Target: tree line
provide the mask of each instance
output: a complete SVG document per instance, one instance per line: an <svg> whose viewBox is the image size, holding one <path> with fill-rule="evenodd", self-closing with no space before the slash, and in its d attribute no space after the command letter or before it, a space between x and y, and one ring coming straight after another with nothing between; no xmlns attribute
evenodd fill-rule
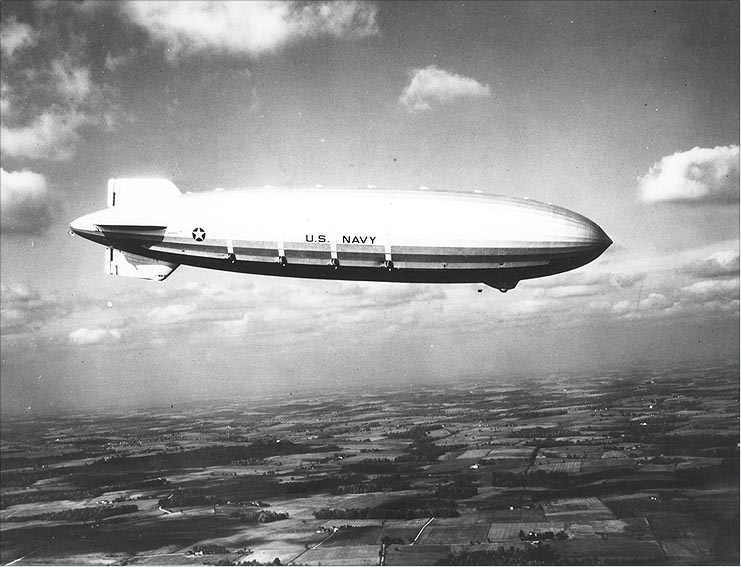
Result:
<svg viewBox="0 0 741 567"><path fill-rule="evenodd" d="M138 506L131 504L119 506L90 507L71 509L58 512L51 512L26 516L12 516L3 520L10 522L23 522L39 520L44 521L57 521L76 522L97 521L108 517L136 512L138 511Z"/></svg>

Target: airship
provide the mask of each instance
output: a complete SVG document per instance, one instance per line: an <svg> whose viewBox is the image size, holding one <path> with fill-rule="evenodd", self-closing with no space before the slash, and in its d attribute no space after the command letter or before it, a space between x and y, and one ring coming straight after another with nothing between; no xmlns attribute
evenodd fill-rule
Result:
<svg viewBox="0 0 741 567"><path fill-rule="evenodd" d="M168 179L120 178L108 181L107 208L75 219L70 225L71 232L106 247L105 268L108 274L163 281L180 265L243 273L302 278L396 282L445 283L482 283L506 293L521 281L562 273L582 266L598 258L613 242L595 222L568 209L527 199L493 195L478 191L473 193L369 188L271 187L183 193Z"/></svg>

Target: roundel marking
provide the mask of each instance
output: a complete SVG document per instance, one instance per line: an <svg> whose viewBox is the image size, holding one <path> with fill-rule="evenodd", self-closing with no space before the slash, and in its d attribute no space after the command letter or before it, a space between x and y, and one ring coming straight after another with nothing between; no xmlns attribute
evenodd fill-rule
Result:
<svg viewBox="0 0 741 567"><path fill-rule="evenodd" d="M193 239L198 242L202 242L206 237L206 233L205 232L202 228L198 227L192 231L192 233Z"/></svg>

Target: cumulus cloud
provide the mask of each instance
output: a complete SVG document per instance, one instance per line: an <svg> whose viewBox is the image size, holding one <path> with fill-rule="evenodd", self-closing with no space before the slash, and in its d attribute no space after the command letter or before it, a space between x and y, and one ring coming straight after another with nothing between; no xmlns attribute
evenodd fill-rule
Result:
<svg viewBox="0 0 741 567"><path fill-rule="evenodd" d="M349 284L342 289L344 308L384 308L401 306L414 303L426 303L445 299L445 292L438 286L404 285L395 284L388 286Z"/></svg>
<svg viewBox="0 0 741 567"><path fill-rule="evenodd" d="M43 175L27 170L9 172L0 168L0 230L5 233L37 233L42 231L50 225L51 219L47 180Z"/></svg>
<svg viewBox="0 0 741 567"><path fill-rule="evenodd" d="M684 287L679 290L680 301L686 310L719 313L731 313L738 314L739 308L739 277L731 279L703 280Z"/></svg>
<svg viewBox="0 0 741 567"><path fill-rule="evenodd" d="M614 305L612 311L617 315L629 318L640 317L642 313L656 314L660 312L667 312L675 307L675 302L664 295L660 293L650 293L645 297L635 301L629 300L624 300L619 302Z"/></svg>
<svg viewBox="0 0 741 567"><path fill-rule="evenodd" d="M650 310L654 311L661 310L665 310L671 308L674 304L674 302L660 293L650 293L647 297L641 300L639 304L639 309Z"/></svg>
<svg viewBox="0 0 741 567"><path fill-rule="evenodd" d="M62 97L71 104L78 105L83 104L91 92L93 87L90 75L90 70L86 67L81 65L73 60L69 55L65 56L52 62L52 76L57 89Z"/></svg>
<svg viewBox="0 0 741 567"><path fill-rule="evenodd" d="M11 107L11 103L9 97L11 90L10 85L3 81L0 84L0 114L5 115L9 114Z"/></svg>
<svg viewBox="0 0 741 567"><path fill-rule="evenodd" d="M561 274L557 277L528 281L526 286L540 297L563 298L595 296L601 296L615 289L624 289L632 287L646 279L647 275L644 271L616 270L614 268L607 272L589 271L577 271Z"/></svg>
<svg viewBox="0 0 741 567"><path fill-rule="evenodd" d="M411 73L410 83L406 86L399 99L400 104L411 111L423 111L431 109L433 103L448 103L465 97L488 97L491 93L489 85L483 85L474 79L451 73L432 65L422 69L414 69Z"/></svg>
<svg viewBox="0 0 741 567"><path fill-rule="evenodd" d="M63 304L53 297L45 296L35 289L24 283L0 284L0 329L3 335L20 334L35 332L44 322L57 316L62 315L68 311Z"/></svg>
<svg viewBox="0 0 741 567"><path fill-rule="evenodd" d="M173 304L171 305L154 307L148 314L148 321L157 325L168 325L189 322L195 309L195 305L185 304Z"/></svg>
<svg viewBox="0 0 741 567"><path fill-rule="evenodd" d="M129 63L133 60L137 53L136 49L130 49L128 52L116 55L109 52L106 56L104 63L104 68L108 71L113 72L121 66Z"/></svg>
<svg viewBox="0 0 741 567"><path fill-rule="evenodd" d="M614 273L608 274L607 278L609 282L613 287L622 288L628 288L634 286L636 283L641 282L646 279L647 275L645 272L637 272L633 273Z"/></svg>
<svg viewBox="0 0 741 567"><path fill-rule="evenodd" d="M641 200L648 203L661 202L690 203L694 202L723 203L737 203L739 199L739 146L731 145L712 148L696 148L683 152L679 152L663 158L652 166L648 173L638 179L638 189Z"/></svg>
<svg viewBox="0 0 741 567"><path fill-rule="evenodd" d="M701 260L687 264L679 271L685 273L704 278L708 278L738 276L740 267L738 248L737 250L726 250L717 252Z"/></svg>
<svg viewBox="0 0 741 567"><path fill-rule="evenodd" d="M513 304L509 307L508 314L516 317L524 315L543 314L548 312L548 308L554 304L550 300L546 299L522 299Z"/></svg>
<svg viewBox="0 0 741 567"><path fill-rule="evenodd" d="M580 285L566 285L551 287L540 294L553 298L560 298L583 297L593 295L601 290L598 286L586 284Z"/></svg>
<svg viewBox="0 0 741 567"><path fill-rule="evenodd" d="M16 17L12 16L0 26L0 49L2 56L9 59L13 57L16 51L32 46L37 40L38 34L30 25L18 22Z"/></svg>
<svg viewBox="0 0 741 567"><path fill-rule="evenodd" d="M124 12L131 20L144 29L156 40L167 45L170 57L197 52L224 52L234 55L257 56L274 50L299 39L320 36L357 38L377 34L376 6L370 3L351 1L299 3L289 2L252 2L169 1L165 2L128 2L124 7Z"/></svg>
<svg viewBox="0 0 741 567"><path fill-rule="evenodd" d="M69 341L79 346L86 346L109 342L119 341L121 338L121 332L115 329L105 329L99 328L95 329L81 328L69 333Z"/></svg>
<svg viewBox="0 0 741 567"><path fill-rule="evenodd" d="M704 280L685 287L680 290L684 295L704 300L735 299L739 298L739 279L735 278L731 280Z"/></svg>
<svg viewBox="0 0 741 567"><path fill-rule="evenodd" d="M3 154L10 157L24 157L34 159L47 159L58 161L70 159L75 154L75 147L80 138L78 130L91 120L89 116L75 110L64 112L51 110L43 113L35 118L31 123L16 127L8 127L4 125L0 128L0 148Z"/></svg>
<svg viewBox="0 0 741 567"><path fill-rule="evenodd" d="M197 327L199 333L212 332L221 337L249 336L250 341L268 341L287 340L292 344L310 342L319 334L350 341L360 336L375 336L389 325L389 312L393 310L393 322L413 326L421 314L439 313L447 293L440 286L428 285L343 283L335 282L328 284L317 282L299 285L279 281L279 285L266 285L261 283L245 294L235 290L221 297L199 299L197 315L202 326ZM332 301L327 301L327 293L331 293ZM324 290L325 285L332 291Z"/></svg>
<svg viewBox="0 0 741 567"><path fill-rule="evenodd" d="M115 122L117 91L95 75L93 62L99 54L91 54L87 34L90 22L77 16L79 11L75 3L61 3L47 11L47 5L39 4L36 11L37 19L36 29L45 31L42 35L26 24L19 24L10 18L11 25L2 27L6 34L11 34L14 57L6 56L6 48L3 42L3 75L0 95L3 116L0 134L0 149L3 158L23 158L37 160L63 161L72 158L80 141L84 127L110 128ZM68 25L61 28L51 21L64 18ZM28 57L19 57L16 52L23 47L28 50ZM29 38L22 41L18 37Z"/></svg>

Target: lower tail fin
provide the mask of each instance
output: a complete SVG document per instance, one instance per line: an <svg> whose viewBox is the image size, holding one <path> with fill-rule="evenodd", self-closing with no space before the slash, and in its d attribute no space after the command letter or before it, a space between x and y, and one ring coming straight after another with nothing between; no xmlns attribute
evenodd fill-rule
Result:
<svg viewBox="0 0 741 567"><path fill-rule="evenodd" d="M106 251L106 272L111 275L139 278L149 280L161 281L166 278L177 268L178 264L158 261L153 259L109 247Z"/></svg>

